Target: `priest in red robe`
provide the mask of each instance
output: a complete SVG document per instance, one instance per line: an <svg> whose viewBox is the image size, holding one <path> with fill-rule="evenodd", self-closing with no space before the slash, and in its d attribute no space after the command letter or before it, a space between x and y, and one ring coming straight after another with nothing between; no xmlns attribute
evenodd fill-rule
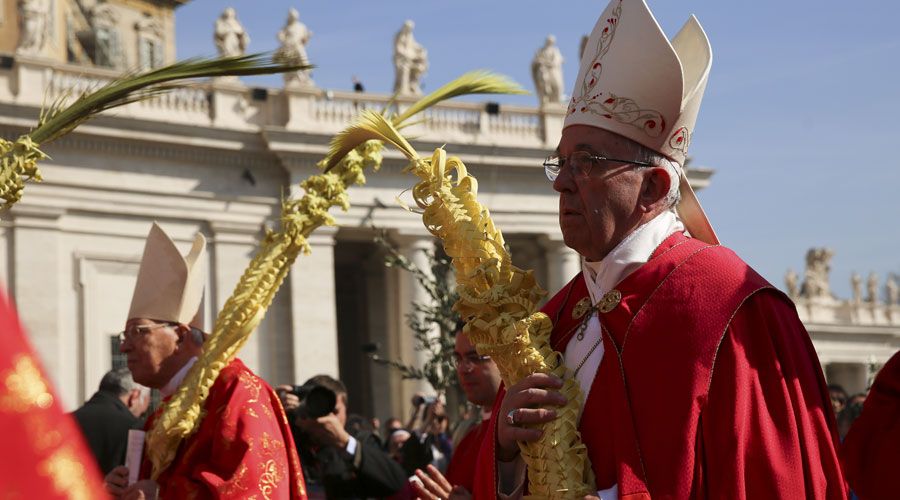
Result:
<svg viewBox="0 0 900 500"><path fill-rule="evenodd" d="M698 21L692 16L672 41L667 39L643 0L613 0L600 17L586 45L557 151L543 165L560 197L560 225L566 244L582 256L582 271L543 308L555 324L551 341L581 388L585 399L578 426L590 460L599 498L655 499L668 498L845 498L846 490L836 453L836 428L825 381L811 342L790 301L727 248L720 245L687 180L683 167L711 65L711 46ZM557 378L537 373L508 388L496 403L490 437L482 448L476 479L476 498L519 495L528 488L517 441L535 441L541 434L536 425L556 418L553 407L565 403Z"/></svg>
<svg viewBox="0 0 900 500"><path fill-rule="evenodd" d="M235 499L240 498L305 499L306 495L299 460L284 412L274 390L236 358L220 371L204 403L204 416L196 433L182 442L172 463L154 480L149 479L150 465L145 453L139 482L127 485L128 469L124 466L113 470L106 478L108 490L124 498L152 498L157 492L160 498L202 498ZM203 350L202 310L201 306L206 275L205 268L205 238L198 234L189 253L183 257L173 242L155 223L148 237L120 350L126 357L135 382L157 389L166 397L173 394ZM158 413L148 420L146 430L151 428Z"/></svg>
<svg viewBox="0 0 900 500"><path fill-rule="evenodd" d="M900 469L900 351L883 366L870 389L859 418L854 423L845 438L841 451L844 470L851 489L862 500L893 499L900 498L900 478L897 473Z"/></svg>

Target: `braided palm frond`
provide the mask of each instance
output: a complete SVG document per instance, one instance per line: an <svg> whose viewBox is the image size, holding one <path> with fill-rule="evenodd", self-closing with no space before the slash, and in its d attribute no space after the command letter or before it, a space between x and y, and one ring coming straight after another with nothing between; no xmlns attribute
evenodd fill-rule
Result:
<svg viewBox="0 0 900 500"><path fill-rule="evenodd" d="M233 359L263 318L276 293L299 254L311 252L307 239L319 226L336 224L329 212L332 207L349 208L348 187L365 183L365 169L377 171L382 163L383 142L387 141L406 151L415 153L408 142L383 115L365 111L357 127L342 134L343 140L333 144L353 142L352 148L332 147L328 156L317 164L323 172L309 177L300 184L306 193L298 200L282 201L281 231L267 232L260 249L247 268L217 317L212 334L205 343L203 355L191 368L176 392L166 404L147 436L147 453L152 465L152 475L154 479L171 464L182 441L197 431L203 418L203 406L210 390L221 370ZM507 81L499 77L487 75L479 79L469 79L424 104L418 106L418 112L444 99L474 91L507 90L510 86L490 86L491 81Z"/></svg>
<svg viewBox="0 0 900 500"><path fill-rule="evenodd" d="M452 259L456 274L459 300L454 307L467 322L465 331L480 353L489 355L494 359L507 386L513 385L533 372L551 373L565 380L561 392L569 402L558 410L558 418L541 426L543 433L538 442L520 443L521 454L528 467L529 492L532 498L580 498L596 491L593 474L586 448L581 442L577 427L582 395L578 384L562 362L562 356L550 346L551 320L538 310L537 304L546 293L537 283L532 271L524 271L513 266L500 230L495 227L488 210L477 201L477 182L458 158L448 156L442 148L436 149L430 158L423 158L406 146L399 148L410 160L409 170L420 179L413 189L413 196L423 213L423 223L431 233L442 240L445 251ZM364 116L347 130L366 132L339 134L332 145L332 152L352 149L355 140L381 134L381 140L395 144L408 144L390 121L376 114Z"/></svg>

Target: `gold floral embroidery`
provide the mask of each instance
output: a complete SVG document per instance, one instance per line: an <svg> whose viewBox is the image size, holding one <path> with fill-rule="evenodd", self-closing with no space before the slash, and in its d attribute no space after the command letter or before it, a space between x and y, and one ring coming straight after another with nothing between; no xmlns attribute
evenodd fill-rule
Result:
<svg viewBox="0 0 900 500"><path fill-rule="evenodd" d="M50 478L57 493L64 494L72 500L89 500L93 497L84 479L85 475L84 467L74 452L71 445L56 451L46 460L39 465L39 473Z"/></svg>
<svg viewBox="0 0 900 500"><path fill-rule="evenodd" d="M246 491L247 487L244 483L248 470L247 465L242 463L240 467L233 477L227 482L223 486L221 490L223 496L236 496L237 493Z"/></svg>
<svg viewBox="0 0 900 500"><path fill-rule="evenodd" d="M36 364L30 356L22 355L16 360L14 368L3 376L7 394L0 397L0 410L22 413L34 408L47 409L53 404L53 397Z"/></svg>
<svg viewBox="0 0 900 500"><path fill-rule="evenodd" d="M279 451L284 450L285 446L281 440L276 439L271 436L266 432L262 433L261 442L262 448L261 452L265 455L270 456L274 454Z"/></svg>
<svg viewBox="0 0 900 500"><path fill-rule="evenodd" d="M254 418L259 418L259 417L253 406L259 403L259 398L262 387L261 381L255 377L248 373L241 373L239 377L244 389L250 392L251 396L246 400L246 412Z"/></svg>
<svg viewBox="0 0 900 500"><path fill-rule="evenodd" d="M261 465L262 469L258 487L261 493L265 499L269 500L275 489L275 487L281 480L283 476L275 460L271 459Z"/></svg>
<svg viewBox="0 0 900 500"><path fill-rule="evenodd" d="M33 448L39 451L45 451L49 449L59 447L63 440L63 435L56 423L47 418L47 415L41 413L28 418L25 422L25 427Z"/></svg>

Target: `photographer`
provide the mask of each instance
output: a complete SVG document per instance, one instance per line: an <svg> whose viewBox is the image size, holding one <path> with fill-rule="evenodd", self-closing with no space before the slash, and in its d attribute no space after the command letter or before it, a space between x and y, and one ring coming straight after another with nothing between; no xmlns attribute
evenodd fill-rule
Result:
<svg viewBox="0 0 900 500"><path fill-rule="evenodd" d="M327 375L316 375L301 386L280 385L277 390L290 421L305 476L309 498L365 498L390 496L402 488L406 481L406 476L401 466L389 457L382 449L378 438L368 431L363 431L354 436L345 429L347 418L347 390L341 382Z"/></svg>

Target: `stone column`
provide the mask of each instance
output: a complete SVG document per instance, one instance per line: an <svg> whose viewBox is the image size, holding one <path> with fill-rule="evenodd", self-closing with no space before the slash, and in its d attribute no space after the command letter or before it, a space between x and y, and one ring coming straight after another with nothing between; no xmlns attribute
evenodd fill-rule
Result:
<svg viewBox="0 0 900 500"><path fill-rule="evenodd" d="M327 374L339 378L338 337L335 291L334 252L336 227L319 227L308 240L312 250L310 255L300 255L295 263L289 276L293 359L293 382L299 384L316 374Z"/></svg>
<svg viewBox="0 0 900 500"><path fill-rule="evenodd" d="M63 399L65 408L72 408L77 399L82 372L80 348L76 334L77 324L62 324L61 303L64 290L71 294L71 278L61 273L60 219L65 209L18 204L13 208L12 251L12 267L7 285L18 312L19 317L27 332L32 343Z"/></svg>
<svg viewBox="0 0 900 500"><path fill-rule="evenodd" d="M548 272L547 289L551 296L561 289L564 286L581 270L580 257L575 251L567 247L563 241L561 235L543 235L539 240L541 246L545 249Z"/></svg>
<svg viewBox="0 0 900 500"><path fill-rule="evenodd" d="M215 221L210 223L211 235L208 251L210 256L208 286L208 292L204 306L207 312L204 328L211 333L217 315L231 295L259 246L260 225L251 223ZM252 371L257 372L264 363L259 356L259 332L254 332L237 355Z"/></svg>
<svg viewBox="0 0 900 500"><path fill-rule="evenodd" d="M426 303L431 300L426 290L421 287L413 274L398 268L394 268L397 274L398 302L397 324L395 329L399 334L398 349L394 350L402 362L421 368L429 358L424 351L416 350L417 343L411 330L407 324L407 316L414 312L413 303ZM434 239L429 233L405 232L394 233L391 238L398 245L400 253L425 273L430 275L430 265L425 254L426 250L434 250ZM400 400L407 403L415 392L422 392L433 395L433 390L428 382L423 380L407 380L402 383ZM432 333L437 336L437 330Z"/></svg>

